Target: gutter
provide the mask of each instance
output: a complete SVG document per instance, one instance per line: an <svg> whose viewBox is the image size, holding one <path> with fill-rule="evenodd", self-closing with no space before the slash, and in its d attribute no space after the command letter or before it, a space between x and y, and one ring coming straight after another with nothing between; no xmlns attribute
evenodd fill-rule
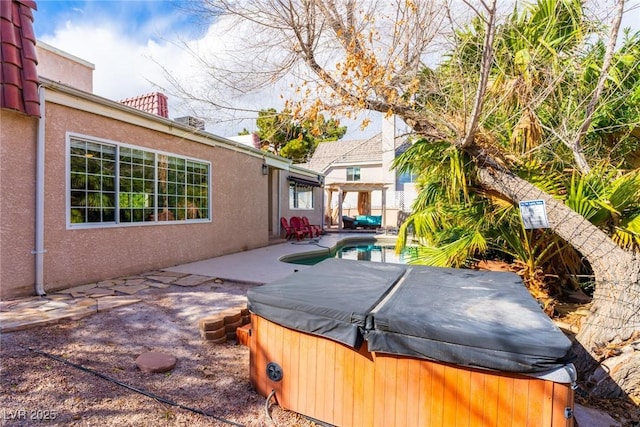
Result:
<svg viewBox="0 0 640 427"><path fill-rule="evenodd" d="M31 252L35 255L35 291L38 296L45 296L44 283L44 255L46 251L44 247L44 207L45 191L44 186L45 152L45 88L40 84L39 89L40 117L38 121L36 156L36 196L35 219L35 250Z"/></svg>
<svg viewBox="0 0 640 427"><path fill-rule="evenodd" d="M40 88L49 89L47 96L49 102L117 120L147 129L158 131L176 137L214 147L227 149L260 158L269 166L298 173L311 177L315 177L319 174L314 171L294 165L291 160L280 157L223 137L205 131L201 131L179 123L171 119L158 116L82 90L39 76Z"/></svg>

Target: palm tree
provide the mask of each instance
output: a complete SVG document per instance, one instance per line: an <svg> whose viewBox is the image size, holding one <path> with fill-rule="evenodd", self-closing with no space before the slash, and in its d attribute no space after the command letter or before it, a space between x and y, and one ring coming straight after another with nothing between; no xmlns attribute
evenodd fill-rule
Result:
<svg viewBox="0 0 640 427"><path fill-rule="evenodd" d="M514 260L521 266L520 272L533 290L548 289L544 276L592 271L602 284L596 298L598 310L578 338L589 352L610 340L623 342L637 332L640 319L634 309L616 318L607 315L613 304L624 304L630 307L637 303L638 268L633 266L633 252L638 253L638 211L640 196L637 185L637 170L627 172L614 168L590 167L604 160L615 160L617 164L634 165L628 158L639 152L638 138L634 136L640 116L638 108L638 36L627 37L625 45L613 59L611 77L603 89L604 97L615 102L594 114L593 127L579 146L568 130L580 127L587 104L599 83L590 70L599 69L606 56L603 43L585 43L592 29L582 21L582 4L578 1L544 0L521 13L515 12L504 26L496 28L493 61L488 72L488 84L481 115L471 143L465 142L455 135L468 133L469 102L478 82L476 76L484 58L485 26L478 21L456 35L456 48L439 68L424 71L421 76L421 90L417 96L421 111L446 123L447 134L415 144L398 163L399 168L419 175L422 193L402 233L411 227L425 247L414 261L440 265L460 265L488 254L497 254ZM553 232L527 231L522 228L516 210L517 200L544 199L552 215ZM451 149L460 149L457 158L469 160L448 170ZM582 352L578 365L583 370L591 369L596 360ZM569 209L579 213L588 221L577 220ZM439 159L426 146L443 153ZM444 144L445 140L463 141L455 145ZM580 262L586 256L592 263Z"/></svg>

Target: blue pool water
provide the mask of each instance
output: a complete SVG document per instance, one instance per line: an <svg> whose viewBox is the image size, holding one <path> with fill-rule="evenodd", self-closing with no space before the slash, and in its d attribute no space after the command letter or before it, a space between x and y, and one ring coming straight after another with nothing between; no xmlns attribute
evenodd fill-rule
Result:
<svg viewBox="0 0 640 427"><path fill-rule="evenodd" d="M351 244L340 246L333 250L321 255L315 254L305 256L303 254L293 259L286 261L295 264L310 265L314 265L323 260L329 258L338 258L363 261L390 263L405 264L413 251L413 248L407 248L400 254L395 254L395 246L392 244L377 243L363 243Z"/></svg>

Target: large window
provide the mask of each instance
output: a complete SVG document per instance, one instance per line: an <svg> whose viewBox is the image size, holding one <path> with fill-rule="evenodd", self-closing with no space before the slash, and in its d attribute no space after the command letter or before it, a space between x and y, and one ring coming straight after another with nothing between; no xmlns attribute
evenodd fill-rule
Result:
<svg viewBox="0 0 640 427"><path fill-rule="evenodd" d="M78 137L71 137L69 141L69 221L71 225L90 224L104 224L145 223L161 221L177 221L206 220L210 219L209 204L210 196L209 189L210 163L138 148L110 143L93 141Z"/></svg>
<svg viewBox="0 0 640 427"><path fill-rule="evenodd" d="M289 209L314 209L313 196L313 187L311 186L298 183L292 181L289 185Z"/></svg>
<svg viewBox="0 0 640 427"><path fill-rule="evenodd" d="M360 167L350 167L346 169L346 175L347 173L346 180L349 181L360 181L361 177L361 174Z"/></svg>

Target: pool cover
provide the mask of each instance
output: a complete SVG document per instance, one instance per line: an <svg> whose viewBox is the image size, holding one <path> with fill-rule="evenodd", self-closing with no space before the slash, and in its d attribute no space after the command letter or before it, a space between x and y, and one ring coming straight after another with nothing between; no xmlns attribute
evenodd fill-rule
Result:
<svg viewBox="0 0 640 427"><path fill-rule="evenodd" d="M287 278L248 290L249 309L255 314L288 328L325 337L357 349L365 339L370 351L435 360L465 366L508 372L532 373L549 371L565 366L569 361L571 342L552 322L528 292L519 276L512 273L374 263L339 259L328 259L316 265L293 274Z"/></svg>

